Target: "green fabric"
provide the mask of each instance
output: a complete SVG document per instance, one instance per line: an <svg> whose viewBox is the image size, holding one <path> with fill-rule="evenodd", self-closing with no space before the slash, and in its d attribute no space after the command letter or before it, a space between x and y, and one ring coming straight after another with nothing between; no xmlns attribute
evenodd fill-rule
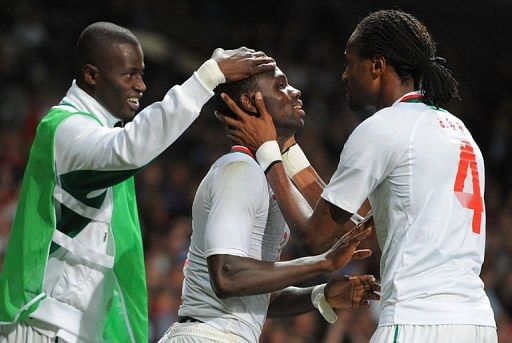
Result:
<svg viewBox="0 0 512 343"><path fill-rule="evenodd" d="M398 342L399 326L397 325L396 324L395 329L393 341L393 343L398 343Z"/></svg>
<svg viewBox="0 0 512 343"><path fill-rule="evenodd" d="M53 108L42 120L38 126L35 139L31 149L23 180L16 214L11 232L0 279L0 323L11 323L25 320L37 307L43 297L42 290L45 269L56 224L56 217L53 196L56 180L54 164L54 142L56 129L61 122L71 115L86 115L98 119L90 114L77 112L73 113L59 108ZM109 342L148 342L147 296L142 242L136 204L133 177L113 187L113 202L112 225L116 252L114 270L116 289L111 307L108 311L104 334L105 339Z"/></svg>
<svg viewBox="0 0 512 343"><path fill-rule="evenodd" d="M113 187L114 208L112 216L112 226L121 229L122 234L114 235L116 250L114 269L118 287L113 300L113 305L109 314L104 333L104 339L108 342L129 342L128 335L133 334L135 342L148 342L147 292L144 268L144 259L140 229L134 230L130 228L139 227L139 223L133 177ZM126 310L131 329L126 328L125 316L123 312L123 306Z"/></svg>
<svg viewBox="0 0 512 343"><path fill-rule="evenodd" d="M29 160L26 168L22 183L19 201L4 260L3 268L0 277L0 292L2 299L0 303L0 322L12 322L26 319L28 315L36 309L38 301L25 310L23 307L42 293L42 285L46 263L56 221L53 205L53 192L55 184L53 145L55 129L70 113L64 111L53 110L42 120L37 129L36 136L30 152Z"/></svg>

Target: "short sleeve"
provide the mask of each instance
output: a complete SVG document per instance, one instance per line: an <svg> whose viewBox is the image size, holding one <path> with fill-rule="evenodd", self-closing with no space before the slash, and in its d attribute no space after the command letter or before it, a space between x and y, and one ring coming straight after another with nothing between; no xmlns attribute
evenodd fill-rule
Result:
<svg viewBox="0 0 512 343"><path fill-rule="evenodd" d="M268 188L265 176L260 168L256 163L252 164L245 161L238 161L224 165L217 170L211 188L212 203L206 226L204 246L206 257L217 254L227 254L245 257L250 256L251 238L256 216L263 211L268 211Z"/></svg>
<svg viewBox="0 0 512 343"><path fill-rule="evenodd" d="M350 213L355 213L360 207L364 201L389 174L396 164L403 149L402 141L399 136L401 132L394 128L392 124L381 116L375 117L375 115L359 125L349 137L340 155L340 159L337 169L322 194L323 199Z"/></svg>

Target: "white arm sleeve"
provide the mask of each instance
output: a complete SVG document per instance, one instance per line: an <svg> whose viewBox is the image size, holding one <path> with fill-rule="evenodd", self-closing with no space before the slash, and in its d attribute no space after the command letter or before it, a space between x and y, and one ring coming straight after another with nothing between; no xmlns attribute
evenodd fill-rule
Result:
<svg viewBox="0 0 512 343"><path fill-rule="evenodd" d="M366 199L384 179L395 166L403 150L402 140L397 136L397 132L391 127L390 128L380 115L379 117L371 117L359 125L349 137L341 153L337 169L322 194L323 199L350 213L355 213Z"/></svg>
<svg viewBox="0 0 512 343"><path fill-rule="evenodd" d="M72 116L64 121L58 128L56 133L55 154L60 172L80 170L93 170L106 171L129 170L141 168L161 153L181 135L198 116L202 107L213 94L212 89L208 88L205 84L212 86L216 83L202 81L197 72L183 84L175 86L170 89L161 101L153 103L137 114L132 122L127 124L124 129L102 127L93 119L78 115Z"/></svg>
<svg viewBox="0 0 512 343"><path fill-rule="evenodd" d="M265 177L258 165L241 161L225 165L217 174L211 190L212 198L212 203L206 226L204 250L207 257L216 254L226 254L246 257L250 256L251 239L256 217L263 211L268 212L268 188Z"/></svg>

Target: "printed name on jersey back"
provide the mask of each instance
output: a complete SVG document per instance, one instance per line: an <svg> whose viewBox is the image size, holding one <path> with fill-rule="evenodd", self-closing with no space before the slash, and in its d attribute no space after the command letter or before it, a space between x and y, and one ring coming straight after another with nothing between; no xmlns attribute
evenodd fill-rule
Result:
<svg viewBox="0 0 512 343"><path fill-rule="evenodd" d="M439 116L437 119L439 124L442 128L449 129L463 133L465 132L464 129L464 127L459 123L455 123L447 118L443 116Z"/></svg>

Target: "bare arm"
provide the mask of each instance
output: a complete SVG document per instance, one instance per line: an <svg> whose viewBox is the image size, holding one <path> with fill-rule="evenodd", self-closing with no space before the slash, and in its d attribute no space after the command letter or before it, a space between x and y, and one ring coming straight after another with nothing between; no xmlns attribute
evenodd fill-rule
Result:
<svg viewBox="0 0 512 343"><path fill-rule="evenodd" d="M267 179L271 185L282 212L290 228L297 233L306 250L310 253L318 253L328 248L352 225L348 223L352 214L332 204L320 197L322 189L321 183L318 179L311 184L311 177L316 178L311 170L305 172L296 179L299 189L303 189L310 185L309 189L304 191L310 204L315 204L313 214L309 214L299 205L294 196L293 187L284 170L282 163L273 163L266 171ZM219 119L228 126L228 137L233 141L244 145L256 150L265 142L276 140L277 135L270 114L266 111L261 94L257 92L255 98L260 118L250 116L243 112L229 96L222 94L223 99L230 108L238 117L237 119L220 115ZM368 222L367 226L371 226L373 222Z"/></svg>
<svg viewBox="0 0 512 343"><path fill-rule="evenodd" d="M299 191L311 207L315 207L326 185L325 183L310 163L308 159L296 141L294 136L287 138L283 143L283 148L282 157L284 169L294 185ZM370 213L371 207L367 198L354 216L354 222L352 219L345 224L345 233L354 227L357 221L365 217Z"/></svg>
<svg viewBox="0 0 512 343"><path fill-rule="evenodd" d="M370 234L371 230L361 226L356 228L345 235L326 252L320 255L307 257L284 262L266 262L244 257L222 254L208 256L207 261L211 285L215 292L220 298L270 293L313 278L321 274L334 271L342 267L352 259L358 259L365 258L371 255L371 250L356 250L357 245Z"/></svg>

